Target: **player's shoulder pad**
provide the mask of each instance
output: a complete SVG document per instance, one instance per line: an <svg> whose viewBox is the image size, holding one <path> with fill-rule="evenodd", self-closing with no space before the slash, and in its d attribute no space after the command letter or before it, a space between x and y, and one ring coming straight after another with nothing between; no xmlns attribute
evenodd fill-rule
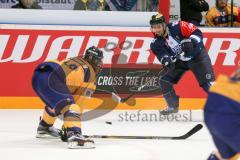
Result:
<svg viewBox="0 0 240 160"><path fill-rule="evenodd" d="M173 21L167 24L168 27L171 27L176 26L180 24L180 21L178 20L174 21Z"/></svg>
<svg viewBox="0 0 240 160"><path fill-rule="evenodd" d="M180 24L180 28L183 29L187 29L191 32L192 32L197 29L198 29L198 27L191 23L184 21L180 21L179 24Z"/></svg>
<svg viewBox="0 0 240 160"><path fill-rule="evenodd" d="M180 29L183 36L183 37L188 38L189 38L192 33L197 30L198 30L198 27L191 23L183 21L180 21Z"/></svg>
<svg viewBox="0 0 240 160"><path fill-rule="evenodd" d="M169 29L170 30L175 30L175 31L179 30L180 26L180 21L175 21L168 23L167 26Z"/></svg>
<svg viewBox="0 0 240 160"><path fill-rule="evenodd" d="M167 26L169 30L169 32L175 34L179 34L181 32L180 25L180 21L172 21L174 22L170 22Z"/></svg>

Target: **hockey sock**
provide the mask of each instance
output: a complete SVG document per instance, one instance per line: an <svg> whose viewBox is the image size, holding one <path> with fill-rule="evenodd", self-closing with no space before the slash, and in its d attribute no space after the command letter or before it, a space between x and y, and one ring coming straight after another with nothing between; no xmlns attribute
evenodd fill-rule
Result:
<svg viewBox="0 0 240 160"><path fill-rule="evenodd" d="M55 114L51 113L47 107L45 107L45 109L43 113L43 116L41 120L40 124L44 126L52 126L54 123L56 119L56 118Z"/></svg>
<svg viewBox="0 0 240 160"><path fill-rule="evenodd" d="M72 104L70 105L66 107L65 106L65 111L63 111L64 121L64 128L68 129L69 128L76 128L73 130L77 130L77 127L80 131L81 129L80 115L81 111L80 113L80 108L79 106L75 104Z"/></svg>

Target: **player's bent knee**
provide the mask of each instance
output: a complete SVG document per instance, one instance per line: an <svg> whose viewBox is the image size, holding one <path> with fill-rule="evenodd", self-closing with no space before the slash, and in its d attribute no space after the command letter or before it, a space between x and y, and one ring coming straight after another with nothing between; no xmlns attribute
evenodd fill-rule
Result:
<svg viewBox="0 0 240 160"><path fill-rule="evenodd" d="M79 114L80 114L81 110L80 106L74 103L73 104L67 105L66 106L62 108L61 113L63 115L67 113L69 111L73 111Z"/></svg>
<svg viewBox="0 0 240 160"><path fill-rule="evenodd" d="M61 99L56 105L55 110L55 114L58 115L63 114L64 110L65 112L67 108L73 104L75 104L75 102L72 96L68 96L70 97L65 97L65 99Z"/></svg>

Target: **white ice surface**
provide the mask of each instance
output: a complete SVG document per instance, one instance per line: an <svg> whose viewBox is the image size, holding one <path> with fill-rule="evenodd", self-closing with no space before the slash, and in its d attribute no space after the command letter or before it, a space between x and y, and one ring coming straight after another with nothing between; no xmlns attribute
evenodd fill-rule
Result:
<svg viewBox="0 0 240 160"><path fill-rule="evenodd" d="M78 160L205 160L214 148L211 138L205 126L197 133L188 139L186 140L131 140L109 139L95 139L96 147L95 149L66 149L66 143L64 143L59 140L53 140L39 139L35 138L36 130L40 116L42 112L41 110L0 110L0 160L58 160L62 159L71 160L71 159ZM83 130L84 134L95 134L118 135L142 135L175 136L181 135L185 133L198 123L203 123L201 122L169 122L165 121L149 122L120 122L119 114L126 112L124 111L114 111L100 118L89 121L83 122ZM58 120L55 126L60 126L62 122ZM112 121L111 125L104 123L107 121Z"/></svg>

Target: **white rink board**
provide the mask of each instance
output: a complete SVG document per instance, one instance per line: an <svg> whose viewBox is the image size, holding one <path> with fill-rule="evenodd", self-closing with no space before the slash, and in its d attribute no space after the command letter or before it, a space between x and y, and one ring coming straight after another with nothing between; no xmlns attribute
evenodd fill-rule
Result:
<svg viewBox="0 0 240 160"><path fill-rule="evenodd" d="M149 26L149 20L153 14L156 14L156 12L128 12L120 11L116 12L112 11L93 11L59 10L36 10L30 9L26 10L14 9L0 9L0 23L3 24L5 23L10 24L30 24L34 25L39 24L39 25L43 24L56 25L82 25L87 26L85 25L96 26Z"/></svg>

